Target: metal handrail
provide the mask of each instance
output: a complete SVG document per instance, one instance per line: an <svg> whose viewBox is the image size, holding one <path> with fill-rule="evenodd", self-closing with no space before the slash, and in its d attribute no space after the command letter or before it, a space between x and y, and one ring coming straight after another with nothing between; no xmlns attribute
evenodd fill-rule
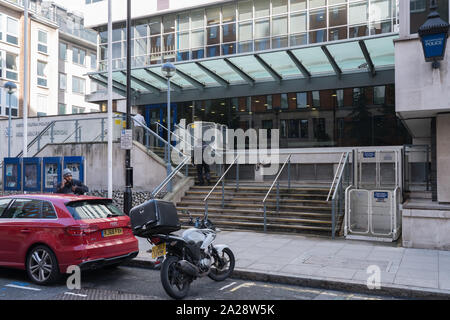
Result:
<svg viewBox="0 0 450 320"><path fill-rule="evenodd" d="M183 128L176 124L174 124L174 128L175 127L180 130L184 130L189 136L189 137L195 141L195 140L194 136L191 135L187 129ZM218 154L216 155L222 156L223 154L223 149L222 152L219 152L218 149L213 147L209 145L214 152ZM193 148L192 144L188 144L192 147L190 148ZM158 122L157 122L158 124L160 123Z"/></svg>
<svg viewBox="0 0 450 320"><path fill-rule="evenodd" d="M205 207L205 219L207 219L208 215L208 200L210 196L215 189L218 185L218 184L222 182L222 208L224 205L224 182L223 180L226 175L231 168L237 161L239 159L240 155L238 155L223 174L222 175L208 194L204 199Z"/></svg>
<svg viewBox="0 0 450 320"><path fill-rule="evenodd" d="M173 179L190 160L190 156L186 156L184 160L171 172L169 176L168 176L162 181L160 185L155 188L151 194L151 198L153 198L154 199L169 182Z"/></svg>
<svg viewBox="0 0 450 320"><path fill-rule="evenodd" d="M193 147L189 142L185 140L181 137L175 133L173 132L171 132L171 135L173 135L180 139L180 141L185 141L192 149ZM163 125L160 123L155 121L154 123L158 126L159 126L165 130L168 131L168 128Z"/></svg>
<svg viewBox="0 0 450 320"><path fill-rule="evenodd" d="M333 192L333 188L335 185L335 183L337 178L340 180L341 175L342 176L347 158L348 158L349 152L346 153L342 153L341 157L339 161L338 167L335 173L326 201L328 202L332 192ZM342 162L343 158L344 160L344 164ZM340 183L338 182L337 184L336 182L336 186ZM344 157L344 155L346 155L345 160ZM338 171L341 170L341 172ZM341 168L342 166L342 170ZM335 191L334 193L336 193ZM339 176L339 179L338 177Z"/></svg>
<svg viewBox="0 0 450 320"><path fill-rule="evenodd" d="M267 198L272 190L275 184L278 180L279 177L284 169L284 168L290 159L292 155L293 154L290 154L285 161L281 169L278 173L270 188L265 197L263 201L261 202L265 203Z"/></svg>
<svg viewBox="0 0 450 320"><path fill-rule="evenodd" d="M210 196L220 182L223 180L225 176L231 168L236 162L240 156L241 155L238 155L223 174L222 175L221 177L214 186L208 194L204 199L203 202L207 201Z"/></svg>
<svg viewBox="0 0 450 320"><path fill-rule="evenodd" d="M81 128L83 127L80 126L78 127L76 127L74 131L61 143L64 143L69 139Z"/></svg>
<svg viewBox="0 0 450 320"><path fill-rule="evenodd" d="M278 181L277 188L277 212L279 209L279 182L278 180L285 167L288 162L290 163L290 161L292 154L289 154L282 167L279 171L271 186L262 202L264 207L264 232L268 231L267 230L267 214L266 201L273 188L276 182L277 183ZM289 183L289 188L290 186L290 181Z"/></svg>
<svg viewBox="0 0 450 320"><path fill-rule="evenodd" d="M51 122L27 145L27 150L29 150L32 145L33 145L57 122L55 121L53 121ZM16 157L21 157L23 154L23 150L22 150Z"/></svg>
<svg viewBox="0 0 450 320"><path fill-rule="evenodd" d="M167 141L156 133L145 124L136 120L133 120L138 123L149 133L162 142L166 145L168 145L173 149L179 153L184 155L186 156L190 156L186 154L182 152L182 151L168 143Z"/></svg>
<svg viewBox="0 0 450 320"><path fill-rule="evenodd" d="M331 186L329 192L327 196L327 201L329 201L329 198L333 190L334 185L336 181L337 177L339 174L339 170L341 169L342 163L343 158L345 153L342 153L340 159L338 163L338 166L334 175Z"/></svg>

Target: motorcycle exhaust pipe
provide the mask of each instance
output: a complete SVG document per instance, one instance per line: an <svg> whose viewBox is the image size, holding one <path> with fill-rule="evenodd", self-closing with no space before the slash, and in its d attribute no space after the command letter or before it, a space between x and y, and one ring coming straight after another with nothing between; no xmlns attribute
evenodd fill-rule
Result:
<svg viewBox="0 0 450 320"><path fill-rule="evenodd" d="M200 270L194 265L186 260L182 260L177 263L177 264L180 269L185 273L189 275L194 277L198 277L200 274Z"/></svg>

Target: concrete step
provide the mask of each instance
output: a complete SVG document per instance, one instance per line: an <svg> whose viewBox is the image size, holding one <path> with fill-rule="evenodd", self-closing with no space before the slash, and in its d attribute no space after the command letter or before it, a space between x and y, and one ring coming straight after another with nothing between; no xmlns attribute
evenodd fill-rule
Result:
<svg viewBox="0 0 450 320"><path fill-rule="evenodd" d="M331 219L331 211L326 209L324 210L316 210L320 212L311 211L307 207L300 211L294 211L280 210L278 213L275 208L270 209L266 210L266 215L289 216L297 216L306 215L315 216L319 218ZM223 208L220 206L208 206L208 212L227 214L246 215L263 214L264 211L262 206L253 210L246 209L246 207L240 208L242 209ZM179 212L186 210L190 212L205 212L205 206L192 206L188 205L178 204L176 207Z"/></svg>
<svg viewBox="0 0 450 320"><path fill-rule="evenodd" d="M264 198L264 195L258 194L252 195L246 194L238 195L234 196L229 194L225 194L224 197L225 201L250 202L261 203ZM292 204L301 203L310 200L310 202L315 201L321 201L326 202L322 196L314 197L310 197L306 195L296 195L295 198L290 196L280 196L280 203ZM183 200L194 201L203 201L207 194L206 193L198 194L193 194L187 193L183 198ZM222 196L221 192L217 193L213 192L208 199L211 201L222 201ZM269 194L266 200L267 203L276 202L277 198L276 194Z"/></svg>
<svg viewBox="0 0 450 320"><path fill-rule="evenodd" d="M323 232L331 233L331 227L322 226L300 225L289 225L273 223L269 223L267 226L267 231L280 232L286 232L293 233L306 231ZM214 220L215 225L220 228L227 228L247 230L255 230L262 231L264 227L264 223L246 222L237 222L226 220ZM180 219L181 221L186 223L189 220L185 219Z"/></svg>
<svg viewBox="0 0 450 320"><path fill-rule="evenodd" d="M325 195L325 197L328 195L329 189L313 188L293 188L289 189L286 187L280 187L279 192L285 194L306 194ZM230 185L225 185L224 189L227 191L246 193L248 192L261 193L268 193L270 186L260 186L260 187L240 185L238 191L236 191L236 184ZM197 191L210 192L212 189L204 186L194 186L188 191ZM272 188L272 192L276 193L276 188ZM216 190L221 187L222 186L217 186Z"/></svg>
<svg viewBox="0 0 450 320"><path fill-rule="evenodd" d="M281 223L290 225L293 224L297 225L300 224L325 225L326 226L331 225L331 221L310 219L290 218L283 218L267 216L267 223ZM246 216L227 215L209 214L208 218L215 222L220 221L227 220L235 222L257 222L264 223L264 217L260 215L261 216L254 216L244 215ZM191 214L195 218L204 216L201 214ZM180 218L183 217L188 218L188 215L181 215Z"/></svg>
<svg viewBox="0 0 450 320"><path fill-rule="evenodd" d="M225 190L224 195L227 198L246 198L253 199L251 198L259 199L263 200L268 190L265 192L237 192L229 190ZM280 193L280 198L285 200L290 199L293 201L304 199L304 198L320 200L325 200L327 195L319 194L302 194ZM211 191L196 191L191 189L186 192L186 196L196 198L203 198ZM220 185L211 193L211 197L222 197L222 190ZM275 198L276 200L276 192L271 192L268 197L268 199Z"/></svg>
<svg viewBox="0 0 450 320"><path fill-rule="evenodd" d="M303 212L279 212L267 210L266 213L266 217L274 217L308 219L322 220L331 221L331 213L325 213ZM251 212L243 210L219 210L223 208L208 208L208 214L225 215L233 216L235 214L238 216L248 215L249 216L264 216L264 211L251 211ZM191 208L185 209L178 210L180 213L180 215L185 215L184 210L189 211L192 215L203 216L205 211L204 208Z"/></svg>
<svg viewBox="0 0 450 320"><path fill-rule="evenodd" d="M302 203L298 203L295 205L290 205L280 201L279 206L279 210L298 211L298 210L302 211L306 209L313 210L327 211L331 211L332 208L331 203L325 201L322 203L316 203L312 201L305 201ZM225 208L264 208L264 203L263 205L262 201L247 203L249 202L224 201ZM177 205L190 206L195 206L199 204L199 201L190 201L183 198ZM222 201L215 200L213 201L208 199L208 207L218 207L222 205ZM276 202L266 203L266 209L276 208Z"/></svg>

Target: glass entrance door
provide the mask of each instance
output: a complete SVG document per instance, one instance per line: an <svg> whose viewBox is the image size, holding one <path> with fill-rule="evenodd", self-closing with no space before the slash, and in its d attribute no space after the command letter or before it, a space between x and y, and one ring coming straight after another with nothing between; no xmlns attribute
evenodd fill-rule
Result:
<svg viewBox="0 0 450 320"><path fill-rule="evenodd" d="M157 105L150 105L145 107L145 115L146 121L150 129L156 133L162 138L167 141L167 104L159 104ZM171 123L170 128L172 133L174 130L174 126L177 122L177 104L173 103L171 105ZM159 146L162 147L164 145L162 141L159 141ZM175 142L172 142L172 145L175 145Z"/></svg>

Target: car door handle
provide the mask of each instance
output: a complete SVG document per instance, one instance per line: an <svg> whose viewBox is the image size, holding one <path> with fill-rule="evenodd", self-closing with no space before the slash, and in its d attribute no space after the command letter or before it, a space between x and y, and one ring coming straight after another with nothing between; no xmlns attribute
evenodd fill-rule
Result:
<svg viewBox="0 0 450 320"><path fill-rule="evenodd" d="M21 229L21 233L29 233L32 231L29 229Z"/></svg>

